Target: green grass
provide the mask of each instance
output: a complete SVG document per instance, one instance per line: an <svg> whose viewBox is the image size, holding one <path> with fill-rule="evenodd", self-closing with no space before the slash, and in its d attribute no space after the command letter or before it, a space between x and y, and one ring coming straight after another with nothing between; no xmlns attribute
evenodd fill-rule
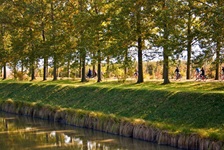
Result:
<svg viewBox="0 0 224 150"><path fill-rule="evenodd" d="M98 112L106 114L111 114L120 117L125 117L135 119L142 119L148 121L156 126L176 133L180 132L185 133L198 132L201 136L210 137L216 139L224 140L224 82L176 82L166 85L162 85L162 82L155 81L151 81L140 84L136 84L132 81L123 83L114 81L98 83L91 81L85 83L69 80L22 82L10 80L0 81L0 100L6 100L11 99L15 101L36 102L49 105L75 109L79 109Z"/></svg>

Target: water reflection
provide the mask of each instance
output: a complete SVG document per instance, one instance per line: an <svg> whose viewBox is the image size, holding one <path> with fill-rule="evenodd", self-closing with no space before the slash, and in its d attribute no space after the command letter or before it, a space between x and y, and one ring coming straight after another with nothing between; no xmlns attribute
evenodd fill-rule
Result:
<svg viewBox="0 0 224 150"><path fill-rule="evenodd" d="M63 125L38 119L34 119L29 117L25 117L13 115L0 112L0 150L17 150L44 149L48 150L49 149L54 150L52 149L81 150L175 150L174 148L163 146L143 141L118 136L92 130Z"/></svg>

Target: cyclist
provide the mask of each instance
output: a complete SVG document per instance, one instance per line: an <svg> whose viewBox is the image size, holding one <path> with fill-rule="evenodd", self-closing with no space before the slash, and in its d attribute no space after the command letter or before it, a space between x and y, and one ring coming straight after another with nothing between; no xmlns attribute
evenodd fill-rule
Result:
<svg viewBox="0 0 224 150"><path fill-rule="evenodd" d="M222 67L221 80L224 80L224 66Z"/></svg>
<svg viewBox="0 0 224 150"><path fill-rule="evenodd" d="M206 77L205 76L205 72L202 66L201 71L200 77L203 81Z"/></svg>
<svg viewBox="0 0 224 150"><path fill-rule="evenodd" d="M196 68L195 72L196 78L197 81L199 78L200 72L200 68Z"/></svg>
<svg viewBox="0 0 224 150"><path fill-rule="evenodd" d="M87 75L88 78L91 78L92 76L92 70L90 68Z"/></svg>
<svg viewBox="0 0 224 150"><path fill-rule="evenodd" d="M138 76L138 70L136 69L134 73L134 77L137 78Z"/></svg>
<svg viewBox="0 0 224 150"><path fill-rule="evenodd" d="M176 76L176 80L180 78L180 72L178 67L177 66L175 70Z"/></svg>

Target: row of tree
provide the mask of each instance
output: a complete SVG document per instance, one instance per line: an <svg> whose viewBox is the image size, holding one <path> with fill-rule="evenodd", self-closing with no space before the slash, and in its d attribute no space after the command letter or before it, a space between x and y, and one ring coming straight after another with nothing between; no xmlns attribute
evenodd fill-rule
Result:
<svg viewBox="0 0 224 150"><path fill-rule="evenodd" d="M31 74L31 80L35 79L35 69L43 59L43 80L47 80L47 71L50 65L53 69L53 80L57 80L57 71L59 67L66 66L69 77L70 68L77 66L79 67L82 82L86 81L85 73L86 61L87 56L90 57L93 68L93 71L98 70L98 82L101 82L101 66L103 60L108 64L108 71L111 60L123 64L124 72L127 72L133 60L131 49L135 48L137 53L138 71L138 83L144 82L143 75L143 65L144 57L151 59L157 51L162 50L163 64L163 74L164 84L169 83L169 62L172 60L179 60L185 50L187 53L187 67L186 78L190 80L190 70L193 63L201 64L205 61L210 61L214 60L216 71L215 79L219 78L219 70L223 55L224 29L224 0L0 0L0 62L4 69L4 80L6 77L6 65L10 64L15 75L19 68L21 72L28 68ZM196 53L192 48L196 45L200 46L200 52Z"/></svg>

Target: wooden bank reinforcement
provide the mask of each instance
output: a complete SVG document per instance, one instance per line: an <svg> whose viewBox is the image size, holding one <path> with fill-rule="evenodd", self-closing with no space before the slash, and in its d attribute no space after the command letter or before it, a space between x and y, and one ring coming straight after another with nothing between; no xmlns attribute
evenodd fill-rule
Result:
<svg viewBox="0 0 224 150"><path fill-rule="evenodd" d="M70 125L92 129L109 133L133 138L170 146L183 149L194 150L220 150L224 149L224 143L221 141L214 141L210 139L203 138L196 134L176 134L165 131L154 127L148 123L142 120L136 120L125 118L119 118L113 115L107 115L100 113L90 112L81 110L77 110L64 108L48 106L37 103L29 103L17 101L8 100L6 101L0 101L0 109L5 112L28 116L32 117L55 121L55 122L59 122Z"/></svg>

